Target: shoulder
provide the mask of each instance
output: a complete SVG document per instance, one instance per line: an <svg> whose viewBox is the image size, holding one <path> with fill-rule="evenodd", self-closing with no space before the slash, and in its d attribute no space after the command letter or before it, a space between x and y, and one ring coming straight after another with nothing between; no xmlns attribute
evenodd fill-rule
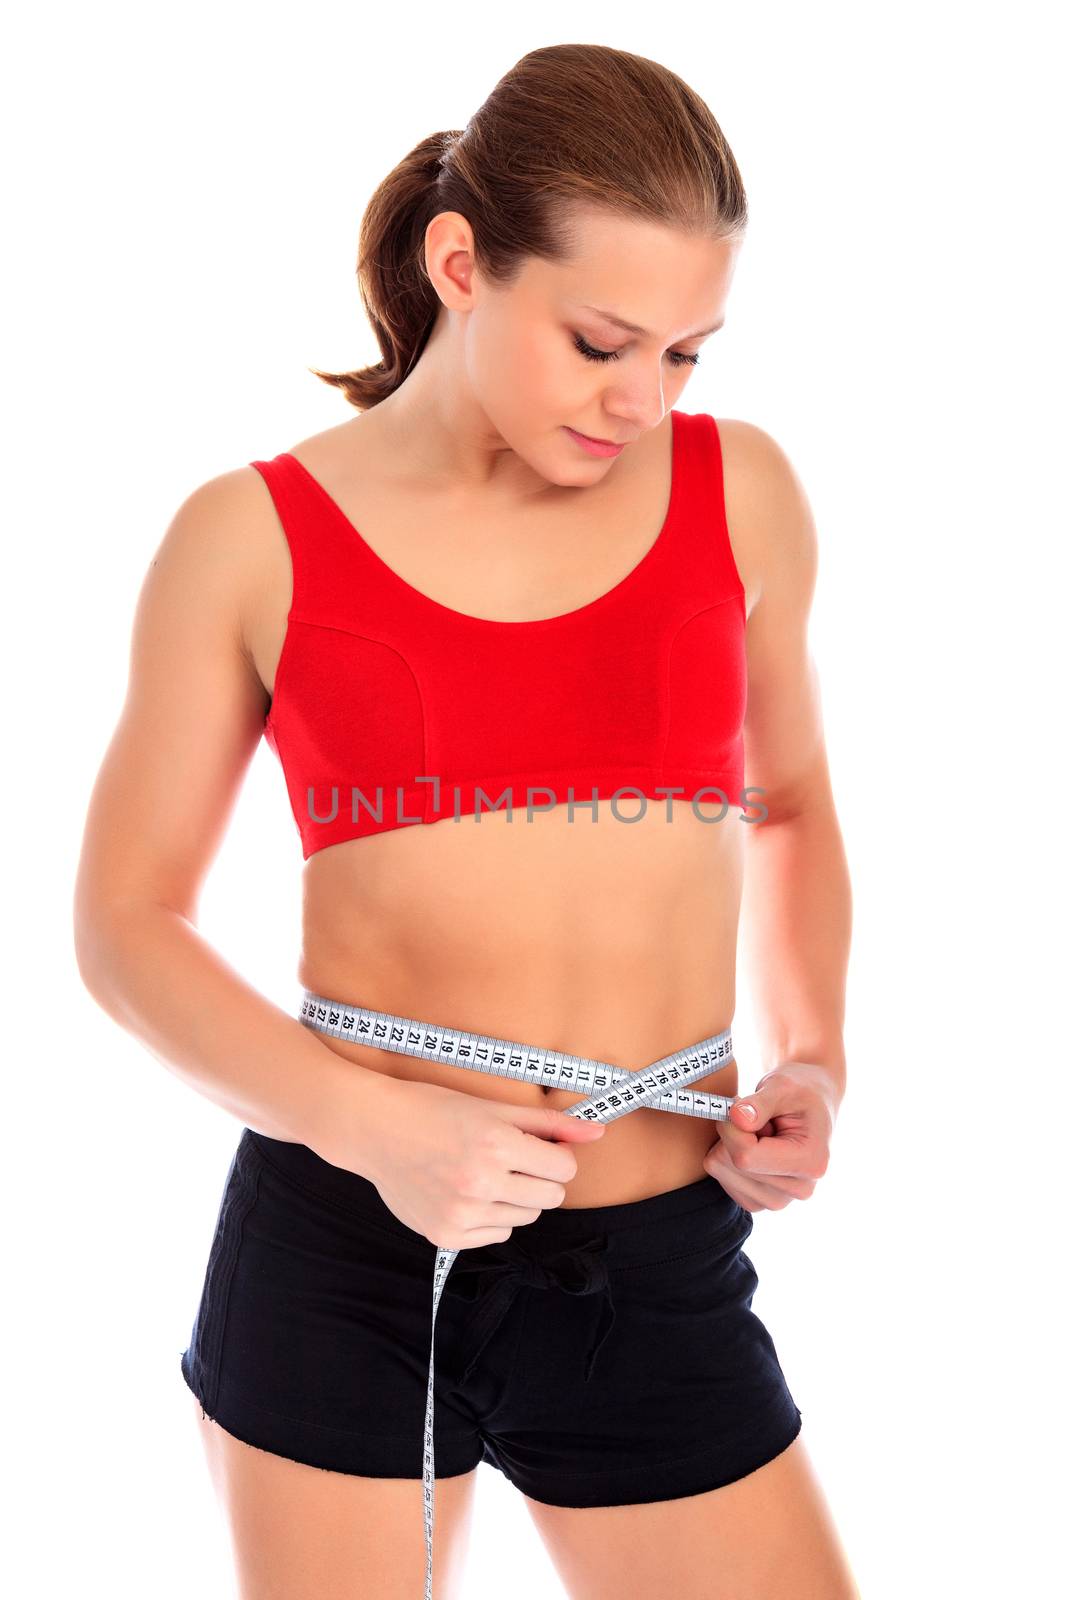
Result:
<svg viewBox="0 0 1067 1600"><path fill-rule="evenodd" d="M243 647L266 596L289 584L289 557L271 497L261 474L250 464L226 470L194 486L177 506L150 562L149 583L162 604L196 607Z"/></svg>
<svg viewBox="0 0 1067 1600"><path fill-rule="evenodd" d="M269 492L261 474L250 464L225 471L194 486L175 509L156 557L165 556L172 563L220 584L229 579L238 584L243 576L257 568L265 551L277 546L270 536L275 519Z"/></svg>
<svg viewBox="0 0 1067 1600"><path fill-rule="evenodd" d="M753 583L745 583L757 600L770 586L786 585L795 589L811 591L817 563L817 536L811 505L794 464L782 445L763 428L741 419L715 417L723 463L724 500L731 537Z"/></svg>
<svg viewBox="0 0 1067 1600"><path fill-rule="evenodd" d="M231 563L244 552L255 545L270 505L261 474L250 464L225 471L194 486L179 503L171 518L161 547L188 560L221 564Z"/></svg>

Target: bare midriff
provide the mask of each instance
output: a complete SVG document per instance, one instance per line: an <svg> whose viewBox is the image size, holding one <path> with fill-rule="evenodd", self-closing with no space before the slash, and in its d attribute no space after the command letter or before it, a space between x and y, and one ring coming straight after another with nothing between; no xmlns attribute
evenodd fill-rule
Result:
<svg viewBox="0 0 1067 1600"><path fill-rule="evenodd" d="M622 795L612 806L602 798L596 822L587 808L558 806L529 818L516 807L510 822L503 811L416 825L326 848L311 857L304 872L304 949L297 974L302 985L325 997L446 1026L589 1056L633 1071L731 1025L734 1016L736 931L740 905L743 821L736 807L720 822L701 821L687 801L655 801ZM719 1130L716 1121L643 1108L613 1122L599 1142L573 1149L579 1170L567 1186L566 1207L587 1207L631 1202L696 1181ZM518 1105L573 1106L582 1096L319 1035L324 1044L371 1070ZM733 1096L738 1090L737 1063L701 1079L699 1089Z"/></svg>

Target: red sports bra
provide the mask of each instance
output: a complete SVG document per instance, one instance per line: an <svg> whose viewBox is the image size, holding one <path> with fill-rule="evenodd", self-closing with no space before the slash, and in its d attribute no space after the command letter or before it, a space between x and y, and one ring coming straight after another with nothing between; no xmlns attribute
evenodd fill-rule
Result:
<svg viewBox="0 0 1067 1600"><path fill-rule="evenodd" d="M571 802L595 816L620 792L675 806L688 802L703 821L723 820L729 805L745 806L743 724L747 694L744 590L733 557L725 515L720 440L713 417L672 411L672 479L668 512L656 542L625 578L597 599L556 617L518 622L475 618L433 600L402 579L377 555L310 472L288 452L251 463L266 480L289 545L294 594L263 736L281 764L305 859L331 845L404 826L438 823L476 811L517 810L522 816Z"/></svg>

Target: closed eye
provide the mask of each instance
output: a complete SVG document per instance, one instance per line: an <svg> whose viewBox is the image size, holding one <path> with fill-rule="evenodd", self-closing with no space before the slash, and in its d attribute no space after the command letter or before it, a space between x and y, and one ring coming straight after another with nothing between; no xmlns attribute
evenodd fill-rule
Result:
<svg viewBox="0 0 1067 1600"><path fill-rule="evenodd" d="M575 346L586 359L593 361L606 361L620 359L620 351L602 351L590 345L581 334L575 334L574 339ZM687 354L679 352L668 352L669 359L676 365L687 364L693 366L697 365L699 361L699 356L695 354Z"/></svg>

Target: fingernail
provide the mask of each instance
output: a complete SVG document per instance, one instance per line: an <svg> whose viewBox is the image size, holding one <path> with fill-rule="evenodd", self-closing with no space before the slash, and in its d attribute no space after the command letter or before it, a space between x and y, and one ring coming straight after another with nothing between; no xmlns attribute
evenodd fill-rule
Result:
<svg viewBox="0 0 1067 1600"><path fill-rule="evenodd" d="M750 1118L755 1118L756 1114L756 1108L749 1104L742 1104L738 1106L742 1114Z"/></svg>

